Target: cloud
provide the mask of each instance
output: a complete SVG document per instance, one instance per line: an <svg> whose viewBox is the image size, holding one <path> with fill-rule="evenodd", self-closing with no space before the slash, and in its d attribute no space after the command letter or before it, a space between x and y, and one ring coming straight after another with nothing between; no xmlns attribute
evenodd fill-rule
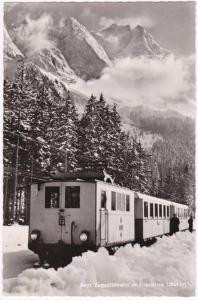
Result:
<svg viewBox="0 0 198 300"><path fill-rule="evenodd" d="M25 18L25 20L21 26L17 29L18 39L20 39L20 43L22 44L23 50L28 55L30 55L37 51L38 51L44 48L48 48L54 45L52 41L48 38L48 34L53 25L53 21L50 15L44 13L41 17L35 20L33 19L28 15Z"/></svg>
<svg viewBox="0 0 198 300"><path fill-rule="evenodd" d="M84 8L81 14L82 19L83 18L87 18L92 17L93 13L90 7L85 7L87 8Z"/></svg>
<svg viewBox="0 0 198 300"><path fill-rule="evenodd" d="M103 27L108 27L113 24L115 23L118 25L130 25L130 26L132 29L138 25L138 24L146 27L147 28L152 28L154 25L153 20L145 16L138 16L140 17L126 18L110 18L102 17L99 24Z"/></svg>
<svg viewBox="0 0 198 300"><path fill-rule="evenodd" d="M86 82L82 81L74 87L89 96L92 93L97 96L102 92L109 101L117 101L123 106L132 107L138 105L146 105L153 109L162 109L160 110L171 109L176 110L181 113L187 115L192 115L194 111L194 100L195 96L194 85L194 80L192 76L193 58L176 58L172 55L164 59L153 59L140 57L138 58L124 58L115 61L113 65L105 69L100 79Z"/></svg>

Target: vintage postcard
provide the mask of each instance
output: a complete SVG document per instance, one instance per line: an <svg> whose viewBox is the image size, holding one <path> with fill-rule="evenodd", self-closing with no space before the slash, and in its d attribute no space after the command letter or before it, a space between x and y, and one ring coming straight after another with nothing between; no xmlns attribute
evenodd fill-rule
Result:
<svg viewBox="0 0 198 300"><path fill-rule="evenodd" d="M44 2L4 2L3 9L3 171L3 224L2 228L3 296L129 296L134 297L141 296L196 297L196 274L195 243L196 233L195 168L195 113L196 107L195 50L195 21L196 1L180 1L78 2L72 1Z"/></svg>

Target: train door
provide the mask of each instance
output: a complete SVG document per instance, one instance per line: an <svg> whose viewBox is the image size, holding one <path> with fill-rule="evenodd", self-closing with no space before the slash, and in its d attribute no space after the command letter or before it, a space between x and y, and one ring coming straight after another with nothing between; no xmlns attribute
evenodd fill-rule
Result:
<svg viewBox="0 0 198 300"><path fill-rule="evenodd" d="M54 243L58 242L61 238L61 228L59 225L59 211L61 207L61 185L57 183L58 184L46 184L44 187L44 210L37 213L41 215L41 216L43 231L45 242L50 243Z"/></svg>
<svg viewBox="0 0 198 300"><path fill-rule="evenodd" d="M134 199L134 210L135 228L135 239L136 241L140 241L143 240L143 199L139 198L138 194L136 193L135 192Z"/></svg>
<svg viewBox="0 0 198 300"><path fill-rule="evenodd" d="M100 217L100 234L101 246L105 246L108 240L108 235L107 237L108 231L108 211L106 207L107 203L107 198L106 191L101 191L101 200Z"/></svg>
<svg viewBox="0 0 198 300"><path fill-rule="evenodd" d="M77 231L77 220L80 220L80 184L71 183L67 182L69 183L63 183L62 186L62 211L60 211L59 216L59 224L61 227L61 239L64 243L68 244L72 244L78 242L75 238Z"/></svg>

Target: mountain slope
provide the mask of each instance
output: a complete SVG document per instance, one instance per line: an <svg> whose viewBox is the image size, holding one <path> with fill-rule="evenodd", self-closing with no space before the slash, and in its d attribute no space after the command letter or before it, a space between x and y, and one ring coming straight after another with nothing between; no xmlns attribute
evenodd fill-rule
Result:
<svg viewBox="0 0 198 300"><path fill-rule="evenodd" d="M104 48L108 54L111 59L112 59L119 55L119 52L124 48L125 48L130 41L131 37L131 29L129 25L122 26L117 24L113 24L107 28L103 29L100 33L92 32L95 37Z"/></svg>
<svg viewBox="0 0 198 300"><path fill-rule="evenodd" d="M55 47L50 47L52 48L46 48L42 49L39 51L28 57L28 60L31 61L40 68L47 72L49 72L59 77L64 81L69 84L70 83L76 83L78 79L74 72L69 66L59 49Z"/></svg>
<svg viewBox="0 0 198 300"><path fill-rule="evenodd" d="M98 33L94 33L94 35L98 41L102 44L107 53L111 58L124 57L134 57L142 55L152 57L163 57L171 53L167 50L162 48L154 39L151 34L146 31L142 26L138 25L133 29L128 25L123 26L123 25L112 24L112 25L104 29Z"/></svg>
<svg viewBox="0 0 198 300"><path fill-rule="evenodd" d="M138 25L132 30L131 34L131 38L129 44L121 51L119 55L122 56L140 56L142 55L154 57L157 56L165 56L170 53L169 52L161 47L146 30L142 26Z"/></svg>
<svg viewBox="0 0 198 300"><path fill-rule="evenodd" d="M12 40L6 28L4 26L3 36L4 34L4 60L12 60L14 58L19 57L19 58L24 56L20 50L17 47Z"/></svg>
<svg viewBox="0 0 198 300"><path fill-rule="evenodd" d="M60 50L68 63L78 76L86 80L94 78L99 78L104 67L105 67L111 63L105 51L102 47L83 25L73 18L69 18L64 21L63 26L51 31L50 35L52 39L55 39L57 46Z"/></svg>

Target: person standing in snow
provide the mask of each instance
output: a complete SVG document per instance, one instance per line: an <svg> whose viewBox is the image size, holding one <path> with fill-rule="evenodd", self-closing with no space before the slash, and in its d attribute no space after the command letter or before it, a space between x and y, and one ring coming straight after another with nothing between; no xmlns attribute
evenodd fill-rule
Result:
<svg viewBox="0 0 198 300"><path fill-rule="evenodd" d="M193 219L192 215L191 215L188 221L189 227L189 231L192 232L193 230Z"/></svg>
<svg viewBox="0 0 198 300"><path fill-rule="evenodd" d="M173 214L173 216L170 221L170 230L171 234L175 233L179 231L179 226L180 222L178 217L176 217L176 214Z"/></svg>

